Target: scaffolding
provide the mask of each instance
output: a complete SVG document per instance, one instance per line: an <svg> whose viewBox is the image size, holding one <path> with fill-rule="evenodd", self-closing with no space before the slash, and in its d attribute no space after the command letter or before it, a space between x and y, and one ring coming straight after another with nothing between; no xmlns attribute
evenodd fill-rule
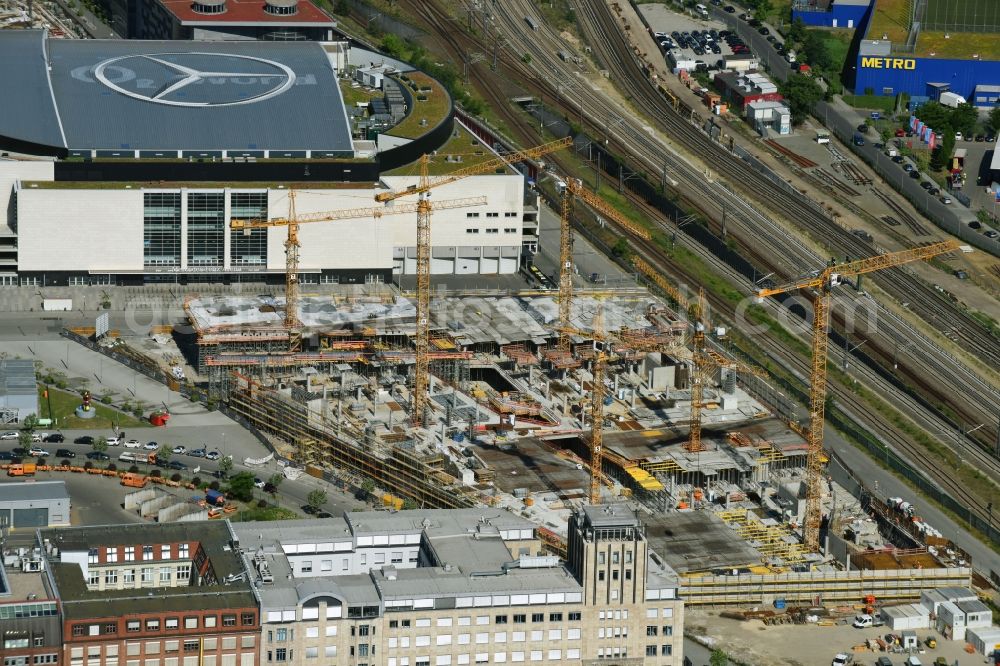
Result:
<svg viewBox="0 0 1000 666"><path fill-rule="evenodd" d="M324 469L345 470L348 474L371 479L380 487L396 495L414 500L419 506L429 508L458 508L474 506L478 499L474 489L465 486L444 470L445 458L437 454L421 454L409 439L394 443L376 435L374 431L350 419L338 420L333 424L280 392L260 385L248 377L236 374L226 403L233 412L265 435L283 442L292 447L294 462L315 464Z"/></svg>
<svg viewBox="0 0 1000 666"><path fill-rule="evenodd" d="M739 536L771 560L780 560L781 565L799 564L807 561L807 553L794 535L785 526L775 525L766 525L745 509L720 512L719 517L740 535Z"/></svg>

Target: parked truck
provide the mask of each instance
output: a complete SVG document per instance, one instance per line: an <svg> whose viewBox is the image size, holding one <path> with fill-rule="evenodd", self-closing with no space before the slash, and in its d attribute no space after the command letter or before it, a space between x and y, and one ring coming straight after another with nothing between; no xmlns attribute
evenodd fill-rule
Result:
<svg viewBox="0 0 1000 666"><path fill-rule="evenodd" d="M36 472L36 463L19 463L17 464L12 464L8 469L8 476L34 476Z"/></svg>

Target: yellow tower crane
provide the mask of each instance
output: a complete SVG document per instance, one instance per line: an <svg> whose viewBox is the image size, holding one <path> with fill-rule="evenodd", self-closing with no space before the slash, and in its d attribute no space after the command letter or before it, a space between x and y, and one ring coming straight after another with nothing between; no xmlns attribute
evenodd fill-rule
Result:
<svg viewBox="0 0 1000 666"><path fill-rule="evenodd" d="M229 228L249 233L251 228L287 227L286 252L286 301L284 325L289 331L290 351L299 351L301 344L301 336L299 330L298 309L299 295L298 286L299 252L300 244L298 236L299 224L363 218L368 217L377 219L384 215L412 213L418 210L418 204L406 204L389 207L373 207L345 209L297 215L295 208L296 190L290 190L288 194L289 200L289 212L287 217L265 219L251 218L231 218ZM436 205L440 208L456 208L486 205L486 196L442 201Z"/></svg>
<svg viewBox="0 0 1000 666"><path fill-rule="evenodd" d="M805 289L814 290L809 411L810 421L806 439L808 444L807 457L806 504L803 536L805 547L813 552L819 551L819 529L821 521L821 466L827 369L827 348L829 332L829 313L832 288L840 284L842 278L860 275L920 260L925 260L959 248L957 241L947 241L912 249L879 255L843 264L829 266L817 275L800 279L778 287L758 290L758 298Z"/></svg>
<svg viewBox="0 0 1000 666"><path fill-rule="evenodd" d="M643 240L649 240L650 236L646 229L634 223L604 201L601 197L585 188L581 180L576 178L567 178L561 199L559 297L559 325L562 330L570 327L573 286L572 242L571 217L574 199L580 199L600 214L609 218L631 234ZM568 334L561 332L559 345L563 349L568 349L569 345Z"/></svg>
<svg viewBox="0 0 1000 666"><path fill-rule="evenodd" d="M414 385L411 400L411 421L415 426L423 425L428 396L430 269L430 225L431 211L439 207L430 201L430 190L473 175L481 174L507 167L512 163L535 158L566 147L572 144L572 138L568 137L529 149L508 153L501 157L459 169L431 180L428 173L430 157L426 154L421 157L419 182L402 190L391 192L381 192L375 195L376 202L386 203L410 195L418 195L417 212L416 264L417 288Z"/></svg>

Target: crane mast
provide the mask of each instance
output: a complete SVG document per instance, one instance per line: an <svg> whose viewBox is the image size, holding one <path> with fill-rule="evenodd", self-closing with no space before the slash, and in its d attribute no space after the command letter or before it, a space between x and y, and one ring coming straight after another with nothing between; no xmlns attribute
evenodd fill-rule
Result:
<svg viewBox="0 0 1000 666"><path fill-rule="evenodd" d="M807 469L805 518L803 522L803 540L805 547L814 552L819 550L819 532L822 520L821 501L823 432L825 412L830 303L833 288L846 276L856 276L930 258L957 249L960 244L956 241L946 241L912 249L879 255L839 265L831 265L817 275L797 280L785 285L758 290L758 298L804 289L815 289L811 352L810 401L809 407L810 425L806 434L807 446Z"/></svg>

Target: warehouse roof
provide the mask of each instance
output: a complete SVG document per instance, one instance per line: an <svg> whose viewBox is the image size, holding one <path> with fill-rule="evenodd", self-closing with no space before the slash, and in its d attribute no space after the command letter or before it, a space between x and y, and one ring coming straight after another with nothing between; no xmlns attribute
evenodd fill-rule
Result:
<svg viewBox="0 0 1000 666"><path fill-rule="evenodd" d="M69 500L69 495L66 489L64 481L58 480L51 481L14 482L6 483L0 483L0 503L13 502L22 503L26 502L52 500Z"/></svg>
<svg viewBox="0 0 1000 666"><path fill-rule="evenodd" d="M0 119L0 138L38 143L56 150L140 151L309 150L324 157L353 156L350 132L334 69L321 44L314 42L70 40L45 39L43 32L1 31L0 36L0 80L17 95L8 95Z"/></svg>
<svg viewBox="0 0 1000 666"><path fill-rule="evenodd" d="M8 359L0 361L0 398L15 395L37 395L37 387L35 371L33 361L29 359Z"/></svg>

